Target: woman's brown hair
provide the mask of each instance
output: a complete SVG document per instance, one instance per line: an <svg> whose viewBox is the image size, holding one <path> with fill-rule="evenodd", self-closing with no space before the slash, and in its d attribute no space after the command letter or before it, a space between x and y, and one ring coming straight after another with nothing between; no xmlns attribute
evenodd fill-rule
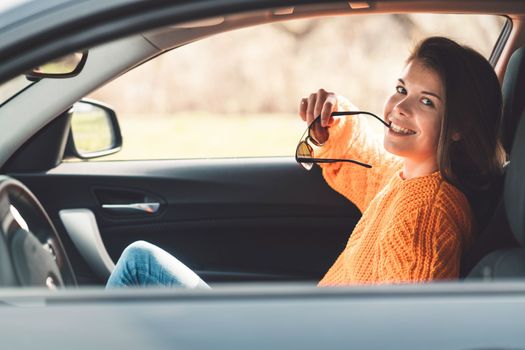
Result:
<svg viewBox="0 0 525 350"><path fill-rule="evenodd" d="M502 99L499 81L491 65L484 57L474 50L443 37L430 37L419 43L406 61L417 60L440 75L445 91L445 113L441 128L438 146L438 165L442 176L467 194L488 188L492 182L500 173L506 158L504 150L500 142L499 134L502 112Z"/></svg>

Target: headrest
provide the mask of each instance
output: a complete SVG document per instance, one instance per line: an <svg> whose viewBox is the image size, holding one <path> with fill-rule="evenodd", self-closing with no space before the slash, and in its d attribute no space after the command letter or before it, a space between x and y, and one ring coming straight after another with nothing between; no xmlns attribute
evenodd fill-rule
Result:
<svg viewBox="0 0 525 350"><path fill-rule="evenodd" d="M525 247L525 110L515 133L515 137L510 156L510 161L507 170L504 187L504 202L508 220L511 229L515 237L522 247Z"/></svg>
<svg viewBox="0 0 525 350"><path fill-rule="evenodd" d="M505 74L502 88L503 100L503 117L501 131L501 135L503 146L508 154L510 154L516 128L522 113L525 107L525 78L525 46L515 51L510 58Z"/></svg>

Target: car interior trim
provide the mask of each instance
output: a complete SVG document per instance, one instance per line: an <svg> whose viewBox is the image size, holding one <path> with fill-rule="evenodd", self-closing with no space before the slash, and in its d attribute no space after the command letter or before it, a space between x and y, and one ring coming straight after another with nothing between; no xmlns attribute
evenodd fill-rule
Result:
<svg viewBox="0 0 525 350"><path fill-rule="evenodd" d="M115 267L115 265L108 253L101 238L96 219L92 211L85 209L66 209L58 211L60 218L68 234L71 238L75 246L86 261L97 275L102 278L107 279Z"/></svg>
<svg viewBox="0 0 525 350"><path fill-rule="evenodd" d="M90 55L83 70L77 77L66 79L44 79L32 85L32 89L27 89L18 95L0 109L0 130L11 130L5 136L0 139L0 165L4 164L18 148L44 126L50 122L48 115L58 116L92 90L104 83L108 77L118 75L129 69L133 65L157 54L159 50L141 36L133 36L116 41L90 51ZM60 101L50 98L42 98L42 91L61 91ZM116 61L110 58L117 55L122 58ZM12 119L15 115L18 122L13 126ZM38 105L38 110L32 107ZM31 120L31 122L24 122L24 120Z"/></svg>

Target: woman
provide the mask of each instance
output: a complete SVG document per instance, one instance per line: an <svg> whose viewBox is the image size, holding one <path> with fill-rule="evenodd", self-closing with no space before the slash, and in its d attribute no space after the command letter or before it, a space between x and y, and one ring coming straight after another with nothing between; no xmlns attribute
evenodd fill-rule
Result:
<svg viewBox="0 0 525 350"><path fill-rule="evenodd" d="M342 155L374 165L371 170L347 163L323 164L323 175L330 185L357 205L363 214L344 250L319 284L323 286L360 283L411 282L458 278L460 257L473 239L473 219L466 196L487 187L499 173L504 160L504 153L498 139L498 133L501 114L501 94L497 78L490 65L481 55L446 38L434 37L421 42L408 59L406 66L384 106L383 115L390 128L386 129L382 146L368 140L362 121L353 117L330 119L331 111L354 109L347 101L323 90L301 100L300 116L309 123L320 113L322 126L328 126L329 137L324 146L315 149L316 157L340 159Z"/></svg>
<svg viewBox="0 0 525 350"><path fill-rule="evenodd" d="M368 169L349 163L323 164L323 175L329 185L352 201L363 213L350 238L346 247L320 282L320 286L378 283L416 282L458 278L461 253L468 248L473 238L474 222L466 196L488 186L499 173L506 156L497 138L501 116L501 94L498 80L490 64L475 51L442 37L432 37L421 42L407 60L406 66L384 106L384 119L390 126L385 132L383 146L370 140L359 117L331 118L332 111L355 109L348 101L322 89L301 100L300 115L309 125L319 114L322 126L327 128L329 136L325 143L314 150L314 157L339 158L348 157L372 164L374 168ZM175 285L191 288L208 287L199 277L167 253L143 241L127 247L108 282L108 287L128 285Z"/></svg>

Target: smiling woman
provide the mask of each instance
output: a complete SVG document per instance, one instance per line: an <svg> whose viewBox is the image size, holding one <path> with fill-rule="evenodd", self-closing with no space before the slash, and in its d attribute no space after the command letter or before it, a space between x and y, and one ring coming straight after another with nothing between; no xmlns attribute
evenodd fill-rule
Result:
<svg viewBox="0 0 525 350"><path fill-rule="evenodd" d="M358 206L363 215L353 232L344 250L319 284L323 286L369 283L396 283L428 281L459 278L460 255L471 247L474 236L474 219L466 196L486 188L499 176L506 157L498 137L502 108L501 93L497 77L491 66L478 52L442 37L431 37L421 42L409 57L406 66L384 106L384 117L387 124L383 147L369 140L359 119L333 118L333 111L355 109L348 101L322 89L301 100L300 111L302 119L310 123L318 114L329 135L326 143L313 146L313 157L361 159L373 165L371 171L350 163L334 163L322 164L323 174L328 184Z"/></svg>
<svg viewBox="0 0 525 350"><path fill-rule="evenodd" d="M386 129L383 147L368 140L358 118L353 119L340 116L341 111L355 109L349 102L323 89L301 100L299 114L310 125L318 118L329 135L324 143L314 142L319 136L311 138L313 157L342 159L349 158L363 159L372 165L371 170L353 162L337 162L321 163L324 177L329 185L357 205L363 214L353 231L345 248L319 283L319 286L338 286L366 284L429 282L439 280L459 279L461 254L473 244L475 222L466 195L490 185L498 176L505 160L505 154L499 140L502 98L498 79L491 65L476 51L443 37L430 37L421 42L407 60L407 64L392 94L385 103L384 113ZM165 286L181 288L210 288L207 284L177 259L159 248L143 242L135 242L124 251L108 281L107 288L134 286ZM484 158L477 157L474 145L481 147Z"/></svg>
<svg viewBox="0 0 525 350"><path fill-rule="evenodd" d="M429 68L419 61L411 59L398 81L394 92L385 103L384 112L385 120L392 126L385 133L384 143L385 149L391 153L404 157L407 161L404 172L406 178L414 177L434 171L437 163L437 148L441 126L445 111L445 91L440 77L434 70ZM414 118L410 119L404 117L410 114L413 110L418 110Z"/></svg>

